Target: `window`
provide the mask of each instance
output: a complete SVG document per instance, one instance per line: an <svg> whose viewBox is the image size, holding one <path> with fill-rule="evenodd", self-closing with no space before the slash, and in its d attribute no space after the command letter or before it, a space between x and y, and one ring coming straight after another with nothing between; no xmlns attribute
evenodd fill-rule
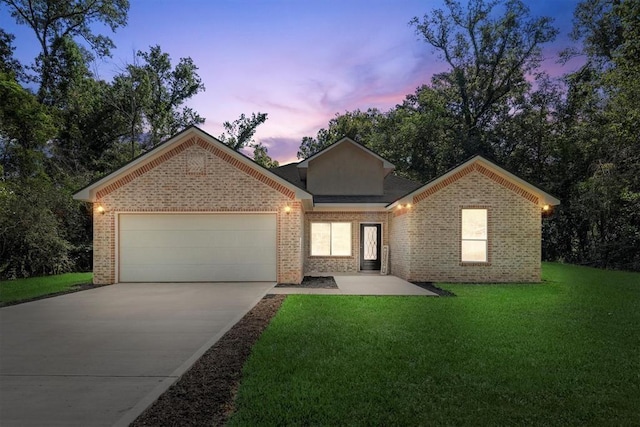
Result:
<svg viewBox="0 0 640 427"><path fill-rule="evenodd" d="M488 262L487 251L487 209L462 209L461 216L462 221L461 246L461 262Z"/></svg>
<svg viewBox="0 0 640 427"><path fill-rule="evenodd" d="M351 223L343 223L339 222L329 223L311 223L311 256L351 256Z"/></svg>

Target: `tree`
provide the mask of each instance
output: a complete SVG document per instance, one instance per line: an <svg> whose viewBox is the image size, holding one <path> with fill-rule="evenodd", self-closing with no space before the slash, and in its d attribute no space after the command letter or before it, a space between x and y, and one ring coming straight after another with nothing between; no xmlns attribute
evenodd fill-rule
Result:
<svg viewBox="0 0 640 427"><path fill-rule="evenodd" d="M54 120L49 113L48 108L37 102L35 96L20 86L14 75L1 71L0 76L0 168L2 175L0 182L0 277L9 278L65 271L70 267L70 243L61 235L60 218L55 212L61 193L53 186L46 173L47 160L45 153L47 145L56 131Z"/></svg>
<svg viewBox="0 0 640 427"><path fill-rule="evenodd" d="M14 35L7 33L0 27L0 72L12 75L18 80L21 78L23 71L22 65L12 56L15 49L13 45Z"/></svg>
<svg viewBox="0 0 640 427"><path fill-rule="evenodd" d="M108 101L113 108L117 111L124 122L126 127L126 139L128 139L129 152L128 160L135 158L141 149L140 144L141 136L144 132L145 120L144 113L151 99L151 86L150 75L139 64L136 56L133 64L128 65L123 72L115 76L112 83Z"/></svg>
<svg viewBox="0 0 640 427"><path fill-rule="evenodd" d="M381 119L382 115L378 109L370 109L365 112L358 110L341 114L336 114L329 122L328 128L322 128L318 131L316 138L304 136L302 140L297 155L298 159L302 159L307 158L337 141L342 138L347 137L366 146L369 142L369 138L372 134L376 126L377 120Z"/></svg>
<svg viewBox="0 0 640 427"><path fill-rule="evenodd" d="M267 147L261 143L256 143L253 138L257 130L257 127L264 123L267 119L267 113L252 113L250 117L245 116L243 112L239 118L231 122L224 122L223 126L226 131L217 138L235 151L241 151L246 148L253 148L253 160L259 164L266 168L273 168L279 166L278 162L274 160L269 156Z"/></svg>
<svg viewBox="0 0 640 427"><path fill-rule="evenodd" d="M457 136L457 127L455 116L448 110L447 99L438 91L426 85L416 88L415 94L408 94L402 104L391 110L382 119L378 119L378 124L370 139L370 146L378 153L395 164L397 172L415 180L425 182L442 173L464 159L460 140Z"/></svg>
<svg viewBox="0 0 640 427"><path fill-rule="evenodd" d="M268 148L261 143L256 143L258 144L253 145L254 149L253 154L253 159L255 162L268 169L275 168L279 166L279 162L271 158L268 154Z"/></svg>
<svg viewBox="0 0 640 427"><path fill-rule="evenodd" d="M53 74L51 59L57 55L58 41L64 38L80 38L86 41L92 49L101 57L110 55L110 51L114 46L113 42L106 36L94 33L92 26L96 23L102 23L114 31L119 27L126 25L129 4L129 0L0 0L8 6L11 12L11 16L20 24L28 25L34 32L40 45L40 53L37 59L35 69L39 75L36 79L40 84L39 100L46 98Z"/></svg>
<svg viewBox="0 0 640 427"><path fill-rule="evenodd" d="M461 117L463 128L463 145L466 155L481 153L490 155L492 151L485 138L484 132L491 124L496 109L509 102L509 99L526 91L528 86L525 76L537 68L541 59L541 45L554 39L558 31L551 26L552 18L545 17L529 20L529 9L519 0L509 0L486 2L482 0L470 0L466 10L456 0L445 0L448 11L437 9L423 17L422 22L416 17L409 23L416 27L416 32L429 44L435 48L450 67L449 71L433 76L433 87L448 94L451 109ZM496 16L496 10L502 10L502 15Z"/></svg>
<svg viewBox="0 0 640 427"><path fill-rule="evenodd" d="M144 61L139 65L132 64L127 67L128 75L122 78L131 79L133 86L145 86L144 90L148 92L148 99L140 101L141 110L144 116L144 128L148 135L147 147L153 147L167 137L190 125L202 124L205 120L191 108L183 106L186 101L205 89L197 72L198 69L191 58L181 58L176 66L172 69L171 58L167 53L163 53L159 45L151 47L148 53L140 51L136 55Z"/></svg>
<svg viewBox="0 0 640 427"><path fill-rule="evenodd" d="M243 112L240 117L232 122L227 121L223 123L223 125L225 132L219 136L219 140L231 148L236 151L240 151L246 147L252 146L256 145L253 139L258 126L264 123L267 119L267 113L259 113L252 113L251 117L246 117Z"/></svg>
<svg viewBox="0 0 640 427"><path fill-rule="evenodd" d="M561 213L574 221L570 236L563 229L558 232L565 247L563 252L574 254L578 261L601 266L636 270L640 269L640 149L638 142L637 124L640 116L637 100L640 95L640 3L633 1L603 0L585 0L576 7L574 37L582 43L582 51L587 57L587 63L578 71L568 76L567 116L563 137L571 148L572 155L568 160L575 165L571 179L574 191L567 196L568 201Z"/></svg>
<svg viewBox="0 0 640 427"><path fill-rule="evenodd" d="M3 179L16 179L36 176L43 172L45 159L44 153L47 143L56 131L54 121L47 108L38 103L35 97L19 85L14 76L0 72L0 121L0 155L4 174Z"/></svg>

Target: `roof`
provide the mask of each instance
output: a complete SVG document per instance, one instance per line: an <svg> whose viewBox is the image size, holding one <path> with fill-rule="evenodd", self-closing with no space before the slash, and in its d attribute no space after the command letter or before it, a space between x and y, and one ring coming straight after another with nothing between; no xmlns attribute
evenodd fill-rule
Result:
<svg viewBox="0 0 640 427"><path fill-rule="evenodd" d="M547 205L555 206L560 204L560 200L536 186L520 178L503 168L479 155L477 155L454 167L447 172L432 180L418 188L408 193L389 205L388 208L393 208L400 204L417 202L440 190L450 183L456 180L472 167L489 177L500 184L518 193L531 200L537 199L537 202L540 206Z"/></svg>
<svg viewBox="0 0 640 427"><path fill-rule="evenodd" d="M410 180L391 173L384 178L383 185L383 195L379 196L355 196L331 195L313 196L314 203L323 203L350 204L359 203L388 204L422 186L422 183ZM300 177L298 171L299 163L292 163L270 170L275 174L295 185L301 189L306 191L306 183Z"/></svg>
<svg viewBox="0 0 640 427"><path fill-rule="evenodd" d="M252 170L269 178L277 185L283 186L294 193L297 199L311 199L312 197L310 193L275 174L269 169L265 168L243 154L230 148L214 137L195 126L191 126L164 141L148 151L135 158L115 171L103 177L96 180L78 191L73 195L74 199L92 202L96 200L97 193L129 172L139 172L143 166L162 161L161 156L171 151L174 147L178 146L190 135L197 136L206 144L211 144L232 158L240 162L246 170Z"/></svg>

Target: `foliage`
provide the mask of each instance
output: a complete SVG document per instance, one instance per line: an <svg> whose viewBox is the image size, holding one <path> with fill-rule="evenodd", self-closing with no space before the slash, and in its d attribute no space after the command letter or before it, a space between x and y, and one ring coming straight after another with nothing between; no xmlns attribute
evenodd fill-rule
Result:
<svg viewBox="0 0 640 427"><path fill-rule="evenodd" d="M365 112L358 110L351 112L346 112L341 115L337 115L330 120L328 128L321 128L318 132L316 138L308 137L304 137L298 151L297 156L300 159L307 158L318 152L342 138L347 137L355 141L364 145L368 144L377 124L377 120L383 115L376 109L370 109Z"/></svg>
<svg viewBox="0 0 640 427"><path fill-rule="evenodd" d="M253 145L254 149L253 154L253 159L255 162L268 169L277 167L279 166L279 162L271 158L268 154L268 148L261 143L256 143L258 144Z"/></svg>
<svg viewBox="0 0 640 427"><path fill-rule="evenodd" d="M13 56L14 47L13 42L16 37L11 34L7 33L0 27L0 72L11 75L18 78L22 76L23 69L22 65Z"/></svg>
<svg viewBox="0 0 640 427"><path fill-rule="evenodd" d="M94 33L93 24L98 23L104 24L114 31L119 27L126 25L129 4L128 0L2 0L9 8L12 16L20 24L28 25L33 31L40 45L41 52L37 59L34 69L38 75L34 79L40 82L39 97L41 101L52 97L48 92L54 75L52 59L58 55L59 41L64 38L73 39L80 38L86 41L93 50L100 56L109 56L111 50L114 46L113 42L106 36Z"/></svg>
<svg viewBox="0 0 640 427"><path fill-rule="evenodd" d="M557 33L548 17L529 19L529 10L521 0L509 0L487 3L483 0L470 0L465 10L456 0L446 0L447 11L438 8L420 20L416 17L410 22L426 42L435 48L450 67L449 71L433 76L433 86L448 94L449 108L455 109L461 117L463 126L461 135L465 157L478 153L491 155L493 151L482 134L490 126L497 110L509 105L513 99L527 89L528 85L525 76L539 66L541 58L541 45L553 40ZM494 17L498 4L503 15Z"/></svg>
<svg viewBox="0 0 640 427"><path fill-rule="evenodd" d="M92 273L67 273L65 274L42 277L34 277L0 282L0 304L13 303L56 293L70 290L78 285L91 283L92 279Z"/></svg>
<svg viewBox="0 0 640 427"><path fill-rule="evenodd" d="M60 216L64 202L53 186L44 178L34 177L24 180L12 180L4 183L0 197L0 235L2 239L0 250L0 257L3 261L0 267L0 277L13 278L62 273L70 270L73 266L71 255L73 247L64 235L65 229L60 225L64 219Z"/></svg>
<svg viewBox="0 0 640 427"><path fill-rule="evenodd" d="M224 122L223 125L225 132L218 137L219 140L234 150L239 151L246 147L251 146L256 143L253 139L258 126L264 123L267 119L267 113L252 113L251 117L247 117L243 114L237 119L232 122Z"/></svg>
<svg viewBox="0 0 640 427"><path fill-rule="evenodd" d="M182 107L186 101L205 89L197 72L197 67L191 58L181 58L176 66L172 68L171 59L169 55L161 50L160 46L156 45L151 47L148 52L138 51L137 56L143 60L140 65L131 64L128 68L128 77L134 80L134 85L146 86L148 98L141 102L144 124L144 128L148 133L148 141L147 148L155 146L163 140L190 125L196 125L204 123L205 119L189 107Z"/></svg>
<svg viewBox="0 0 640 427"><path fill-rule="evenodd" d="M204 88L191 58L182 58L174 68L169 56L156 45L147 52L138 52L137 59L110 83L97 79L88 68L94 52L101 56L108 55L113 44L109 38L95 33L95 24L104 24L112 30L125 25L129 3L125 0L72 1L42 0L37 1L3 0L18 23L30 26L42 48L34 64L26 67L13 58L13 35L0 30L0 100L0 153L2 180L0 184L0 277L11 278L91 269L91 210L71 197L73 192L98 176L115 169L145 149L188 125L204 123L204 119L183 103ZM37 97L23 87L21 82L39 82ZM32 72L26 76L25 67Z"/></svg>
<svg viewBox="0 0 640 427"><path fill-rule="evenodd" d="M259 340L245 366L233 416L228 425L372 425L633 425L640 414L636 403L640 397L640 378L633 374L640 369L638 326L640 319L640 274L545 263L543 267L544 284L440 285L458 295L452 298L289 295Z"/></svg>
<svg viewBox="0 0 640 427"><path fill-rule="evenodd" d="M246 148L253 148L253 160L257 163L266 168L271 168L279 166L279 163L271 158L268 154L268 149L264 144L255 142L253 138L258 126L264 123L267 119L267 114L258 112L248 117L243 114L237 119L232 122L227 121L222 124L226 132L222 134L217 138L226 145L236 151L241 151Z"/></svg>

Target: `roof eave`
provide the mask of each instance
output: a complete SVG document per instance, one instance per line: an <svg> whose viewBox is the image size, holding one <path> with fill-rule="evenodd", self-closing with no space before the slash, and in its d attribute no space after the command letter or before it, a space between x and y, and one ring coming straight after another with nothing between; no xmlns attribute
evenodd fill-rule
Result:
<svg viewBox="0 0 640 427"><path fill-rule="evenodd" d="M307 199L312 200L312 195L267 169L259 165L244 155L233 150L212 136L195 126L191 126L165 141L111 173L76 192L73 196L74 199L89 202L95 202L97 191L127 171L152 159L161 155L168 150L178 141L182 139L190 133L197 135L206 140L213 143L217 142L219 147L238 160L252 168L266 174L273 180L294 192L297 199L303 200Z"/></svg>
<svg viewBox="0 0 640 427"><path fill-rule="evenodd" d="M313 211L379 211L384 212L386 209L387 203L314 203L313 207Z"/></svg>
<svg viewBox="0 0 640 427"><path fill-rule="evenodd" d="M298 163L297 167L300 169L307 169L310 161L324 154L339 145L346 142L350 143L376 158L381 161L385 170L389 169L394 171L395 165L380 156L366 147L354 141L351 138L345 137L328 146L304 160Z"/></svg>
<svg viewBox="0 0 640 427"><path fill-rule="evenodd" d="M386 206L387 210L393 210L399 205L413 202L413 197L421 193L429 188L438 184L471 164L475 162L482 163L487 166L503 175L510 180L539 197L539 203L540 207L547 205L555 206L560 204L560 200L535 186L527 182L497 165L481 156L477 155L456 167L450 170L446 173L412 191Z"/></svg>

